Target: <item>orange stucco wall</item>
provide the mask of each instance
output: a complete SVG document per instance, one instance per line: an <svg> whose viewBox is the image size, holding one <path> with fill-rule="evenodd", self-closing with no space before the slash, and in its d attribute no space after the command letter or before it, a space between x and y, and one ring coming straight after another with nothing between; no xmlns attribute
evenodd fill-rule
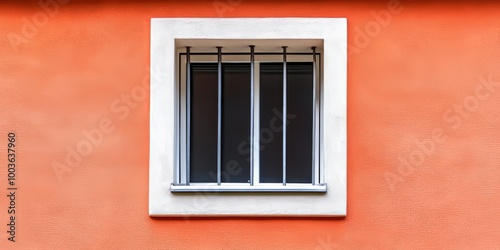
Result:
<svg viewBox="0 0 500 250"><path fill-rule="evenodd" d="M99 1L61 0L59 5L45 10L34 2L0 2L0 249L213 249L499 249L500 242L500 4L493 1L451 1L447 3L401 0L388 7L388 1L327 1L219 0L217 9L212 1ZM271 218L169 219L153 219L148 216L149 97L142 95L149 81L149 55L150 17L229 17L347 17L349 50L348 82L348 216L344 219ZM7 142L7 132L15 132L17 137L16 243L8 241ZM86 148L88 154L80 159L71 159L72 167L66 163L67 153L77 147ZM103 140L85 145L86 135L96 129L103 131ZM113 112L112 105L118 105L129 112ZM136 96L126 103L126 95Z"/></svg>

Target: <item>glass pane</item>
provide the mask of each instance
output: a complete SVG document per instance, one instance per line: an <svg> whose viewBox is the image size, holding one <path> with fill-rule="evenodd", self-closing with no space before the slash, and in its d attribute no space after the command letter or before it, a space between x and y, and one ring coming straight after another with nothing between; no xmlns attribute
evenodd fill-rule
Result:
<svg viewBox="0 0 500 250"><path fill-rule="evenodd" d="M217 64L191 64L192 73L191 82L191 101L190 154L190 182L217 182L217 122L218 108L217 77Z"/></svg>
<svg viewBox="0 0 500 250"><path fill-rule="evenodd" d="M283 105L283 67L282 63L261 63L260 66L260 150L260 182L265 183L282 183L283 179L282 163L283 147L282 115Z"/></svg>
<svg viewBox="0 0 500 250"><path fill-rule="evenodd" d="M312 98L313 90L312 63L287 63L287 143L286 147L287 153L287 168L286 183L312 183L312 137L313 119L312 114L313 102ZM282 130L283 90L283 63L262 63L260 75L260 143L261 147L260 158L260 180L264 183L282 183L283 134Z"/></svg>
<svg viewBox="0 0 500 250"><path fill-rule="evenodd" d="M250 164L249 160L250 154L250 94L250 64L229 64L223 64L222 121L222 160L221 171L222 182L241 182L248 183L250 179Z"/></svg>
<svg viewBox="0 0 500 250"><path fill-rule="evenodd" d="M287 107L287 143L286 147L287 155L287 160L286 183L312 183L312 143L313 121L313 67L312 63L287 63Z"/></svg>
<svg viewBox="0 0 500 250"><path fill-rule="evenodd" d="M223 64L222 115L222 135L221 152L222 162L221 182L248 182L250 177L249 148L250 124L250 64ZM217 182L217 119L218 113L217 84L217 63L198 63L192 65L191 130L190 158L191 162L190 177L191 182Z"/></svg>

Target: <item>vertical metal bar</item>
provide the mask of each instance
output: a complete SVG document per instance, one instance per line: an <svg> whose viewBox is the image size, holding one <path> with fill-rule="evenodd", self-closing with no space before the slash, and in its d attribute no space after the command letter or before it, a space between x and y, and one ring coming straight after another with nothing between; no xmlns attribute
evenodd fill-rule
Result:
<svg viewBox="0 0 500 250"><path fill-rule="evenodd" d="M218 128L217 135L217 185L221 185L221 146L222 128L221 130L222 124L222 51L221 53L222 47L217 47L218 53L218 119L217 130Z"/></svg>
<svg viewBox="0 0 500 250"><path fill-rule="evenodd" d="M253 154L254 174L253 178L254 182L254 185L258 185L260 182L260 106L259 108L260 100L260 77L259 73L254 74L254 105L255 103L254 110L254 129L253 148ZM254 65L254 72L260 72L260 65L257 61Z"/></svg>
<svg viewBox="0 0 500 250"><path fill-rule="evenodd" d="M317 148L316 145L317 141L316 140L316 127L317 123L316 118L316 93L317 89L316 84L317 81L316 76L316 47L312 47L313 55L313 67L312 65L313 73L313 107L312 105L313 121L312 142L312 184L315 185L316 183L316 160L317 162L316 153Z"/></svg>
<svg viewBox="0 0 500 250"><path fill-rule="evenodd" d="M180 173L182 161L181 160L181 144L180 140L181 136L181 119L182 121L181 114L181 100L182 73L181 69L182 61L182 57L181 53L178 53L177 65L178 69L177 78L177 84L175 88L175 93L177 94L175 104L175 131L175 156L174 179L174 184L178 184L181 183L181 177Z"/></svg>
<svg viewBox="0 0 500 250"><path fill-rule="evenodd" d="M287 133L286 129L287 117L287 53L286 55L287 46L283 46L283 99L283 186L287 185L286 184L286 137Z"/></svg>
<svg viewBox="0 0 500 250"><path fill-rule="evenodd" d="M253 186L254 184L254 158L253 160L254 154L254 103L254 84L255 78L254 80L254 75L255 67L254 69L255 60L254 55L255 45L250 45L250 50L251 56L250 54L251 70L250 95L250 112L251 116L250 127L250 185Z"/></svg>
<svg viewBox="0 0 500 250"><path fill-rule="evenodd" d="M323 175L324 175L322 160L324 153L323 151L324 149L322 138L323 137L319 135L324 131L322 119L323 115L323 109L322 111L323 103L323 88L324 88L322 83L323 81L323 73L322 58L321 54L319 54L318 67L319 72L318 77L318 100L319 98L318 103L319 103L318 108L318 124L319 122L318 131L318 145L319 149L318 156L318 175L319 183L322 184L324 183Z"/></svg>
<svg viewBox="0 0 500 250"><path fill-rule="evenodd" d="M191 130L190 132L191 124L191 86L192 88L191 79L191 61L190 47L186 47L186 81L187 101L186 105L187 115L187 119L186 126L187 124L186 132L187 136L186 143L186 184L189 185L190 183L190 140Z"/></svg>

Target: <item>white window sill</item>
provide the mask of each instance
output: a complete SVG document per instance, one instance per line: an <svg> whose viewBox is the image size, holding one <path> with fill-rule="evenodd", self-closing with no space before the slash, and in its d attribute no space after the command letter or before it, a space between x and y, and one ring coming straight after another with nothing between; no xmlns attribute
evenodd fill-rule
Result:
<svg viewBox="0 0 500 250"><path fill-rule="evenodd" d="M224 183L220 185L214 184L201 184L179 185L170 185L170 192L175 193L203 192L209 193L228 192L246 192L244 193L253 192L257 193L262 192L275 192L280 193L284 192L301 193L323 193L327 192L327 188L326 184L319 185L305 184L288 184L285 186L282 184L263 184L252 186L248 184L226 184Z"/></svg>

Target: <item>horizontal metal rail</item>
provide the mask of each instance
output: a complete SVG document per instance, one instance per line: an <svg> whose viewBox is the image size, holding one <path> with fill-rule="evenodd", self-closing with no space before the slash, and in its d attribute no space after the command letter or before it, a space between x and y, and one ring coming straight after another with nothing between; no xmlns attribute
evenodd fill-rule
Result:
<svg viewBox="0 0 500 250"><path fill-rule="evenodd" d="M254 55L283 55L283 52L254 52ZM223 55L251 55L251 53L247 52L224 52L220 54ZM218 55L218 53L216 52L191 52L190 55ZM287 52L287 55L314 55L314 53L308 52ZM178 53L183 56L187 55L188 54L184 52ZM317 52L316 55L320 55L322 54Z"/></svg>

